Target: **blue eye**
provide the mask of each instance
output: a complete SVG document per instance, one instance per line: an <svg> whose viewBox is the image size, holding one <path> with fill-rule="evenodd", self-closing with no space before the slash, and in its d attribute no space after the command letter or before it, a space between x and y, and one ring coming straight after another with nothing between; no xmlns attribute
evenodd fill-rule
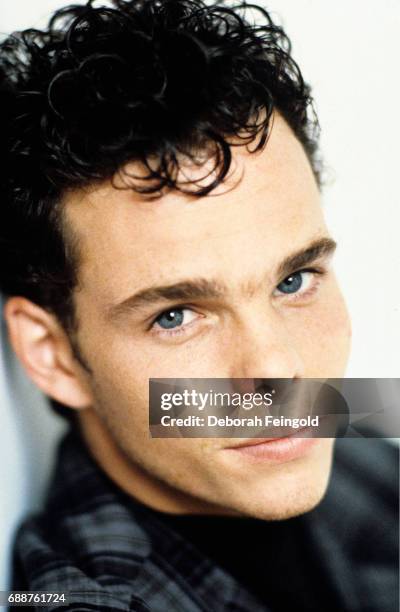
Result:
<svg viewBox="0 0 400 612"><path fill-rule="evenodd" d="M191 328L192 324L196 323L197 319L202 318L201 316L190 308L186 307L175 307L164 311L155 319L151 327L157 334L165 336L171 336L187 332L188 328Z"/></svg>
<svg viewBox="0 0 400 612"><path fill-rule="evenodd" d="M157 325L163 329L173 329L177 327L181 326L184 318L184 309L175 309L163 312L156 320Z"/></svg>
<svg viewBox="0 0 400 612"><path fill-rule="evenodd" d="M287 294L297 293L303 284L303 274L305 274L301 272L297 272L292 274L283 280L277 287L278 291Z"/></svg>

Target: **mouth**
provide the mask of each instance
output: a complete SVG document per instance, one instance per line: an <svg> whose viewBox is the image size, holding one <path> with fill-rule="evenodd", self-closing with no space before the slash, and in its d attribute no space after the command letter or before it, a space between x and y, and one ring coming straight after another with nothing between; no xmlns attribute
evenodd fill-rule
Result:
<svg viewBox="0 0 400 612"><path fill-rule="evenodd" d="M259 462L282 463L301 458L305 456L320 443L321 439L312 437L312 428L306 427L298 430L296 433L284 437L247 439L240 444L222 449L228 452L236 455L253 462Z"/></svg>

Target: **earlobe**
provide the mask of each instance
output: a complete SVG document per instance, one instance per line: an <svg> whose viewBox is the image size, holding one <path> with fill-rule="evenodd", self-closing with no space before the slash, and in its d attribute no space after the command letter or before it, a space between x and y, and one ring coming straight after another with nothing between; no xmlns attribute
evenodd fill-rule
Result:
<svg viewBox="0 0 400 612"><path fill-rule="evenodd" d="M12 297L7 302L4 309L4 316L7 323L11 345L30 378L48 396L67 406L77 409L85 409L92 405L92 397L90 389L81 368L74 357L71 348L67 335L55 317L44 309L24 297Z"/></svg>

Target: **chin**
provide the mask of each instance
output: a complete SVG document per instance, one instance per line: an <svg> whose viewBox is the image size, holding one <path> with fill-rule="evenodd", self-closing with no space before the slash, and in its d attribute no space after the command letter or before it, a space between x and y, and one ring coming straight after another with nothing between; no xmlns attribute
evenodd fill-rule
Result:
<svg viewBox="0 0 400 612"><path fill-rule="evenodd" d="M242 481L244 487L236 499L236 503L231 505L242 515L265 520L283 520L304 514L314 509L322 500L328 487L331 471L332 460L333 440L329 439L321 439L320 449L305 460L292 462L282 465L276 466L263 475L259 473L248 474ZM247 486L243 483L247 482Z"/></svg>
<svg viewBox="0 0 400 612"><path fill-rule="evenodd" d="M322 483L315 483L311 486L303 488L301 491L295 490L288 491L281 495L278 495L274 502L267 507L260 508L256 518L267 520L283 520L295 517L309 512L319 505L325 494L329 478L326 478L326 481Z"/></svg>

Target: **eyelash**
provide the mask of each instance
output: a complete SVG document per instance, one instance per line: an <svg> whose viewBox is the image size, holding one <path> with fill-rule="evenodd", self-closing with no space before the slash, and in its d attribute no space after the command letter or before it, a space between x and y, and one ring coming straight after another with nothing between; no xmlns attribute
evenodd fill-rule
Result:
<svg viewBox="0 0 400 612"><path fill-rule="evenodd" d="M287 278L296 274L301 273L311 273L313 276L312 286L307 290L301 293L299 291L290 295L291 294L281 294L279 297L283 299L289 299L293 301L312 295L317 289L320 283L317 279L318 276L321 277L326 273L326 270L319 268L307 268L303 269L297 270L284 278L277 286L281 283Z"/></svg>
<svg viewBox="0 0 400 612"><path fill-rule="evenodd" d="M167 330L160 328L155 331L154 326L157 321L161 315L167 312L175 310L190 310L195 312L195 309L189 305L180 304L171 307L161 312L157 316L152 322L150 326L151 331L158 336L170 337L185 334L188 328L197 321L197 318L193 321L185 325L182 325L174 329Z"/></svg>
<svg viewBox="0 0 400 612"><path fill-rule="evenodd" d="M174 329L167 330L159 329L155 331L154 327L158 319L166 312L177 310L191 310L195 312L195 309L191 306L187 304L178 304L160 312L152 321L149 327L150 331L158 336L171 337L181 335L186 333L188 328L190 328L197 320L197 318L193 321L185 325L182 325ZM317 276L322 277L326 272L326 270L319 268L304 268L293 272L281 280L276 286L277 288L287 277L300 273L310 273L314 275L314 281L311 288L309 288L306 292L302 293L297 292L292 294L281 294L280 299L289 299L292 301L311 295L316 291L319 285L319 281L315 281Z"/></svg>

